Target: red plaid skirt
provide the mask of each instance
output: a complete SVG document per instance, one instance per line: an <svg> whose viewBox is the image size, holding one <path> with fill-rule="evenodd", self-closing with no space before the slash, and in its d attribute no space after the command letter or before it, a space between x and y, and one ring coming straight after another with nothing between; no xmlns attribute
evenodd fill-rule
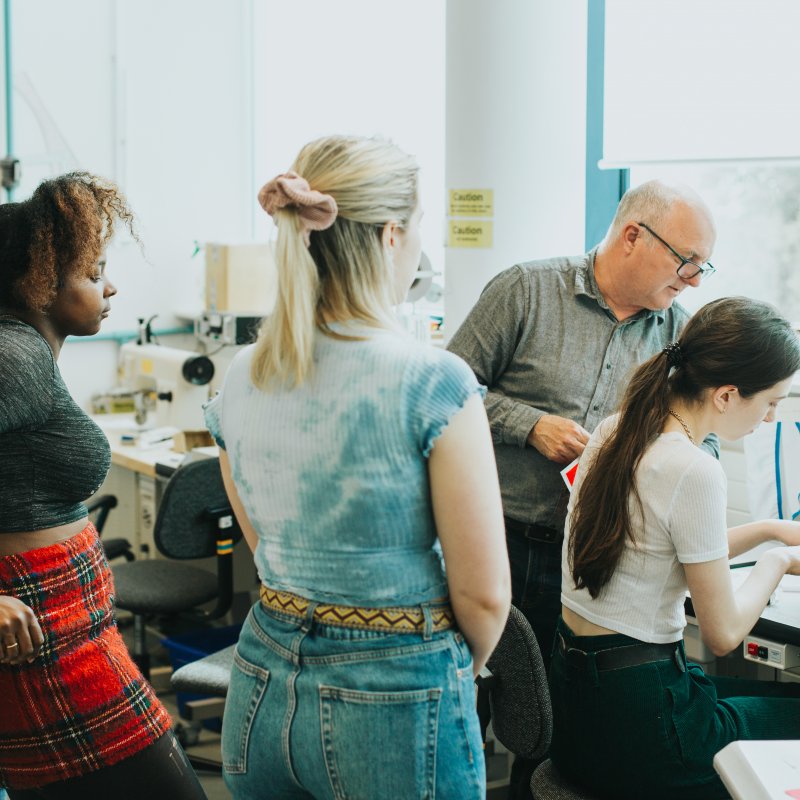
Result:
<svg viewBox="0 0 800 800"><path fill-rule="evenodd" d="M15 596L34 610L45 637L41 653L32 663L19 666L0 664L0 787L31 788L85 774L120 761L151 745L168 730L172 721L131 658L113 619L113 579L94 526L90 522L82 532L63 542L24 553L0 557L0 594Z"/></svg>

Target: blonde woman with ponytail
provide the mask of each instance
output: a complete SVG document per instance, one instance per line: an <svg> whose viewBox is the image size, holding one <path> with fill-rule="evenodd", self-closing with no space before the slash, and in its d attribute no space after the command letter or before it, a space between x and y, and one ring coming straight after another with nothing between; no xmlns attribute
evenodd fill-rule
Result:
<svg viewBox="0 0 800 800"><path fill-rule="evenodd" d="M688 587L702 637L718 657L735 649L754 625L784 574L800 574L800 524L771 519L726 529L726 478L718 461L697 446L710 432L730 440L739 439L763 422L774 422L776 406L787 394L800 363L800 347L796 333L771 305L744 298L727 298L708 303L692 317L680 337L634 372L618 414L600 423L582 457L568 512L562 569L562 608L550 670L554 723L551 757L558 770L600 799L674 798L710 800L729 797L712 766L713 756L728 743L741 739L800 739L800 686L706 676L698 665L686 662L682 638L685 625L684 599ZM764 552L741 588L733 588L728 558L772 539L777 545Z"/></svg>
<svg viewBox="0 0 800 800"><path fill-rule="evenodd" d="M277 224L278 296L274 312L264 321L256 344L243 350L231 364L222 392L207 406L206 420L219 445L226 487L252 551L262 585L260 596L243 627L226 707L222 745L226 783L235 798L484 798L485 774L472 680L500 637L510 605L510 585L498 483L481 389L469 368L457 356L416 343L398 328L392 308L406 296L421 257L418 169L413 159L385 140L331 136L305 145L289 171L266 183L258 201Z"/></svg>

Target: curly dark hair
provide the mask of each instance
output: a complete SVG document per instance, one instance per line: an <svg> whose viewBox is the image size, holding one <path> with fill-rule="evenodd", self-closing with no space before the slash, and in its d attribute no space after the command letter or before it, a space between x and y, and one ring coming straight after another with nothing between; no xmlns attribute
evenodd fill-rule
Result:
<svg viewBox="0 0 800 800"><path fill-rule="evenodd" d="M139 241L134 226L134 218L125 198L113 182L86 172L73 172L47 180L40 184L29 199L22 202L0 205L0 307L43 312L48 308L69 275L85 273L93 269L113 235L116 221L121 221L128 229L135 240Z"/></svg>

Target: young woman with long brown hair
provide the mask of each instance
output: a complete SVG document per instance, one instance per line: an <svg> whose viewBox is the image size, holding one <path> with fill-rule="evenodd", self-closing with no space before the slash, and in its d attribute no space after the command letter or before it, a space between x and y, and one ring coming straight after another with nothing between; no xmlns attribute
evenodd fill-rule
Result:
<svg viewBox="0 0 800 800"><path fill-rule="evenodd" d="M763 421L773 421L778 402L787 395L800 362L800 344L790 325L770 305L745 298L726 298L707 304L694 315L678 340L637 368L617 414L600 423L582 457L568 513L562 570L562 609L550 672L555 727L551 756L559 771L601 798L720 798L728 796L712 765L713 755L734 739L800 739L800 686L706 676L698 665L687 663L682 640L685 625L684 598L688 587L703 640L717 656L733 651L752 628L784 574L800 574L800 524L771 519L726 529L726 477L718 461L696 446L711 432L731 441L743 437ZM742 586L734 589L728 559L770 539L777 543L763 554Z"/></svg>

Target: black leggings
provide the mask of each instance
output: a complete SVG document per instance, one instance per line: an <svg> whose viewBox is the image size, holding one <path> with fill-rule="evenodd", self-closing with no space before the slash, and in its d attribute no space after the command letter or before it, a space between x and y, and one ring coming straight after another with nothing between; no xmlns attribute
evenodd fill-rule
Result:
<svg viewBox="0 0 800 800"><path fill-rule="evenodd" d="M172 733L168 732L149 747L130 757L112 766L97 770L76 778L49 784L37 789L7 790L11 800L108 800L138 800L148 797L176 800L208 800L181 747Z"/></svg>

